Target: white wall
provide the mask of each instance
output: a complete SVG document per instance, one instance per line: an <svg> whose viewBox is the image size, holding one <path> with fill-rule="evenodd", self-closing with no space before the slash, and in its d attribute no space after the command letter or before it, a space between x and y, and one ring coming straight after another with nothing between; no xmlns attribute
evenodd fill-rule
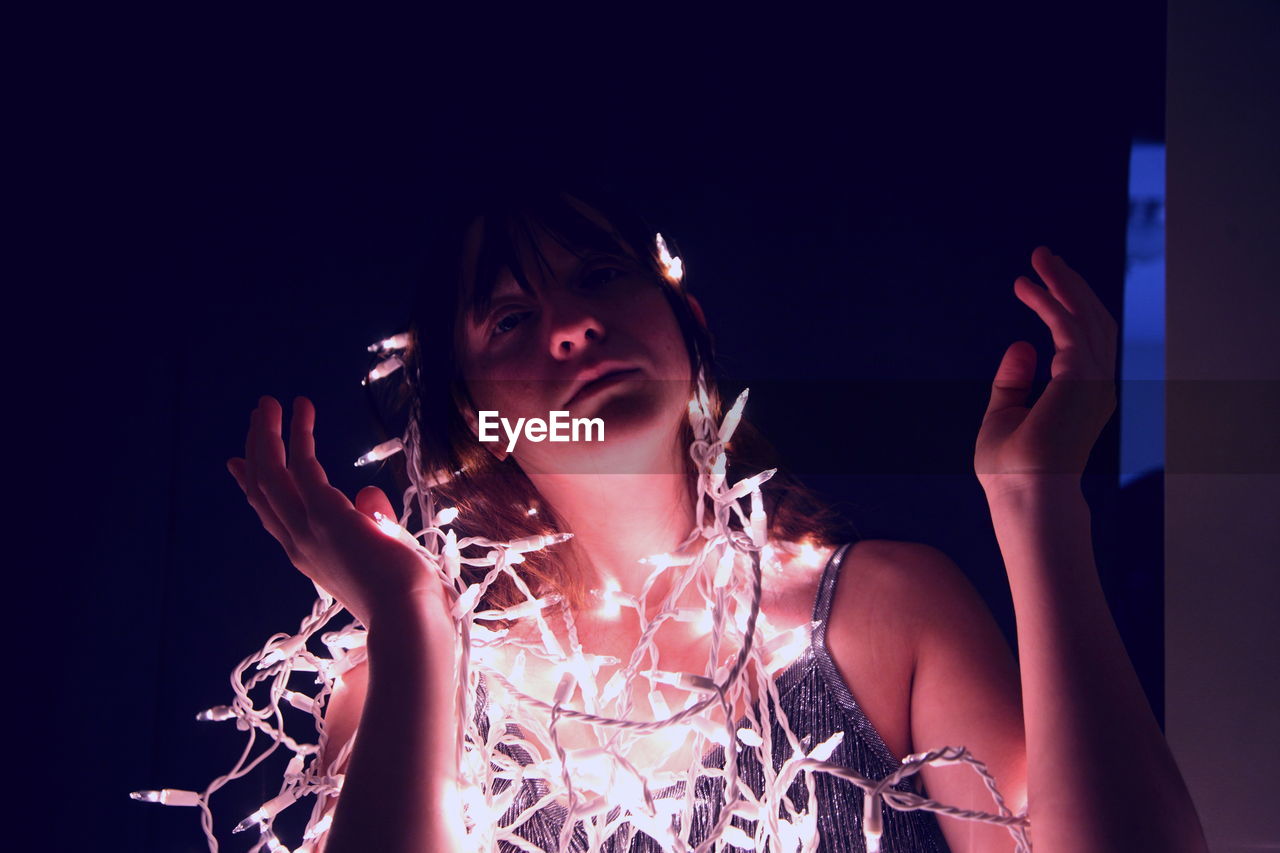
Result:
<svg viewBox="0 0 1280 853"><path fill-rule="evenodd" d="M1166 702L1167 735L1194 798L1214 852L1280 849L1280 808L1274 803L1274 780L1280 768L1280 490L1278 391L1280 376L1280 137L1277 131L1280 84L1280 4L1266 0L1171 0L1168 7L1167 126L1168 162L1167 253Z"/></svg>

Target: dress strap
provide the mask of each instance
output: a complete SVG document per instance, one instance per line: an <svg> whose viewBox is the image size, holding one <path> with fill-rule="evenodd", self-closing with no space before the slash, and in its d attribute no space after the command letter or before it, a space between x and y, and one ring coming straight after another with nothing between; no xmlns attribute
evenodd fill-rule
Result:
<svg viewBox="0 0 1280 853"><path fill-rule="evenodd" d="M820 582L813 612L813 621L821 623L818 630L822 636L816 637L816 641L821 643L825 635L826 625L830 612L835 587L838 580L840 569L847 553L856 542L849 542L834 550L824 569Z"/></svg>

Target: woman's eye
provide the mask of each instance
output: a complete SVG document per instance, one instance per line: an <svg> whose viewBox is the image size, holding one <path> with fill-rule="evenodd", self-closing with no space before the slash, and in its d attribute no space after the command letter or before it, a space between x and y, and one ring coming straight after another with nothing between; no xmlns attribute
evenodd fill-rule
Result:
<svg viewBox="0 0 1280 853"><path fill-rule="evenodd" d="M622 271L614 267L601 267L587 273L583 279L583 284L596 285L607 283L622 275Z"/></svg>
<svg viewBox="0 0 1280 853"><path fill-rule="evenodd" d="M496 336L504 334L510 331L518 325L521 320L528 316L532 312L526 311L519 311L507 313L501 316L494 325L493 330L493 335Z"/></svg>

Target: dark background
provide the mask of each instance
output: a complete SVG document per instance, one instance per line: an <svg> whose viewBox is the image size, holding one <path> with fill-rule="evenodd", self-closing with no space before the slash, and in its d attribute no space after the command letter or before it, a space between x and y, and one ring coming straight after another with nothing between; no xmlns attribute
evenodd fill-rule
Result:
<svg viewBox="0 0 1280 853"><path fill-rule="evenodd" d="M53 734L31 736L33 776L58 816L56 844L118 850L203 850L196 811L130 803L131 789L201 788L235 761L244 736L226 724L195 723L194 712L229 700L228 671L275 631L294 631L314 592L261 527L223 466L241 452L248 414L260 394L311 396L318 406L318 451L336 484L352 494L374 476L348 464L377 439L360 384L368 342L403 328L428 214L442 187L495 166L570 164L615 186L682 246L690 286L704 304L728 374L754 387L749 412L805 479L838 503L863 536L928 542L955 558L985 598L1012 644L1015 635L1008 590L985 502L972 470L972 450L997 362L1013 340L1035 343L1044 381L1052 351L1048 328L1012 294L1034 247L1044 243L1082 272L1121 324L1129 144L1163 138L1164 4L1143 1L1104 13L1065 2L1008 11L818 13L776 8L768 16L694 20L641 9L577 21L347 20L300 8L294 17L79 19L42 30L52 47L29 66L31 223L54 225L12 319L43 417L17 462L49 490L34 515L63 522L18 574L39 589L25 610L45 651L26 682ZM1118 423L1114 418L1094 452L1087 482L1099 570L1157 715L1162 706L1160 477L1118 490ZM279 765L214 796L219 836L276 791ZM239 835L224 850L248 849Z"/></svg>

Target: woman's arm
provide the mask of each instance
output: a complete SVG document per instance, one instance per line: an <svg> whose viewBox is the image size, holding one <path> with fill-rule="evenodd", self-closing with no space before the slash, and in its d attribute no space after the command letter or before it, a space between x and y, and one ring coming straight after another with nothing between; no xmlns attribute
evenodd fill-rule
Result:
<svg viewBox="0 0 1280 853"><path fill-rule="evenodd" d="M348 609L368 630L369 686L326 852L462 850L461 808L455 791L457 736L453 711L455 634L441 582L415 549L384 533L374 519L378 516L397 517L386 495L373 486L361 490L354 504L331 484L315 455L314 408L306 398L296 398L287 452L282 436L282 410L275 398L263 397L251 415L244 459L230 459L227 466L267 530L278 541L296 567Z"/></svg>
<svg viewBox="0 0 1280 853"><path fill-rule="evenodd" d="M1030 259L1046 286L1040 288L1024 275L1015 280L1014 293L1048 325L1054 344L1049 383L1032 407L1027 406L1037 361L1035 348L1023 340L1009 345L998 367L975 449L975 471L986 494L1011 587L1017 622L1027 753L1028 805L1036 851L1202 851L1207 848L1192 802L1143 693L1105 601L1093 557L1090 514L1079 484L1092 449L1116 408L1115 373L1118 325L1086 281L1060 257L1039 246Z"/></svg>
<svg viewBox="0 0 1280 853"><path fill-rule="evenodd" d="M441 601L408 601L404 607L374 616L368 638L369 683L356 738L325 853L356 851L449 851L466 849L456 786L455 749L457 730L454 714L452 624L445 613L430 613L432 607L443 608Z"/></svg>
<svg viewBox="0 0 1280 853"><path fill-rule="evenodd" d="M1027 748L1027 781L1033 845L1038 853L1065 851L1208 851L1193 802L1143 692L1106 603L1093 558L1089 509L1076 481L1047 478L1038 487L1005 491L988 499L995 530L1008 573L1016 616Z"/></svg>

